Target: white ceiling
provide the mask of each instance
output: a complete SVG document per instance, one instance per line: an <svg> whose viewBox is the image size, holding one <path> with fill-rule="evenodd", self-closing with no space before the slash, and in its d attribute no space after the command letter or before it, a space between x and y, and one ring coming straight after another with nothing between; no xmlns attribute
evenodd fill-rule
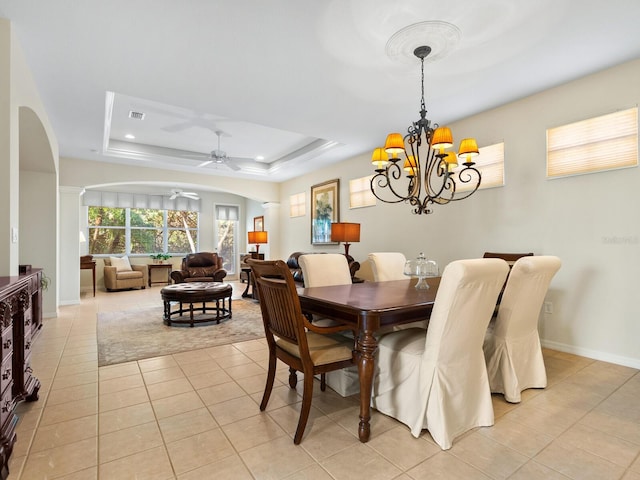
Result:
<svg viewBox="0 0 640 480"><path fill-rule="evenodd" d="M11 20L55 132L62 156L165 168L208 174L282 181L378 147L389 131L403 131L418 115L420 95L420 62L395 62L386 55L385 46L395 32L413 23L438 20L456 25L462 34L458 47L447 56L425 64L425 93L429 119L442 125L640 56L640 0L541 0L215 0L135 0L0 0L0 16ZM220 147L228 156L245 158L237 172L215 163L199 168L204 158L193 158L218 149L217 131L221 131ZM130 110L145 112L144 121L129 119ZM127 132L136 136L135 141L123 138Z"/></svg>

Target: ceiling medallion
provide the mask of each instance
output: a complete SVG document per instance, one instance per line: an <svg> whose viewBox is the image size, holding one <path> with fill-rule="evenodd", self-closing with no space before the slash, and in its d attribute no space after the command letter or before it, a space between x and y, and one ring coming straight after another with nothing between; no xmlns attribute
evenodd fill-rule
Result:
<svg viewBox="0 0 640 480"><path fill-rule="evenodd" d="M431 51L428 58L423 59L425 63L433 62L437 60L445 57L456 49L462 36L461 30L456 26L447 22L441 21L425 21L410 25L401 29L392 36L387 43L385 48L387 56L393 61L411 65L415 65L416 57L414 53L416 46L423 45L427 45L431 47Z"/></svg>

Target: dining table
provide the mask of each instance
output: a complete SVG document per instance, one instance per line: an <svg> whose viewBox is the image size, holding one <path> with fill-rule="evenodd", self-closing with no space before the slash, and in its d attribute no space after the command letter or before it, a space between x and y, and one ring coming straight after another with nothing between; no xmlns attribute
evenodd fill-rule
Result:
<svg viewBox="0 0 640 480"><path fill-rule="evenodd" d="M333 286L298 288L300 303L303 312L330 318L353 327L357 334L355 345L360 387L360 418L358 433L361 442L367 442L370 436L371 398L375 361L375 355L378 345L376 333L382 328L428 319L431 313L440 281L440 277L426 278L429 289L416 289L417 278L380 282L367 282Z"/></svg>

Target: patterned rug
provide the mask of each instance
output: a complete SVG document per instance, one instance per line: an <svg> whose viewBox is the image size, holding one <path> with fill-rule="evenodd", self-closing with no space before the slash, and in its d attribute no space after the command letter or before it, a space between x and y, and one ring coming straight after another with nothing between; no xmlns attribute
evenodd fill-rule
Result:
<svg viewBox="0 0 640 480"><path fill-rule="evenodd" d="M213 322L197 324L192 328L188 325L176 325L168 326L163 323L163 307L145 308L99 313L97 321L98 359L99 366L103 366L216 346L260 338L264 338L264 332L259 304L251 300L234 299L232 303L232 318L221 320L220 325Z"/></svg>

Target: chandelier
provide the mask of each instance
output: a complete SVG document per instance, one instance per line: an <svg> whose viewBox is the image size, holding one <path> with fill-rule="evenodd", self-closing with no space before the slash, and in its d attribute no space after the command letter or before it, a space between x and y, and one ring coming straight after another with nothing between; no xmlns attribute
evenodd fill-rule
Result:
<svg viewBox="0 0 640 480"><path fill-rule="evenodd" d="M388 135L384 147L376 148L372 156L372 162L375 166L375 174L371 180L371 190L375 197L386 203L406 202L413 206L413 214L427 214L432 213L431 203L442 205L467 198L478 190L481 180L481 174L474 166L473 157L479 154L476 140L472 138L463 139L460 143L458 154L446 150L453 146L453 137L450 129L445 126L441 127L427 119L424 96L424 60L431 52L431 46L420 46L412 53L421 60L421 95L420 118L409 126L407 134L393 133ZM459 185L463 192L455 192ZM458 163L459 158L462 163L460 169Z"/></svg>

